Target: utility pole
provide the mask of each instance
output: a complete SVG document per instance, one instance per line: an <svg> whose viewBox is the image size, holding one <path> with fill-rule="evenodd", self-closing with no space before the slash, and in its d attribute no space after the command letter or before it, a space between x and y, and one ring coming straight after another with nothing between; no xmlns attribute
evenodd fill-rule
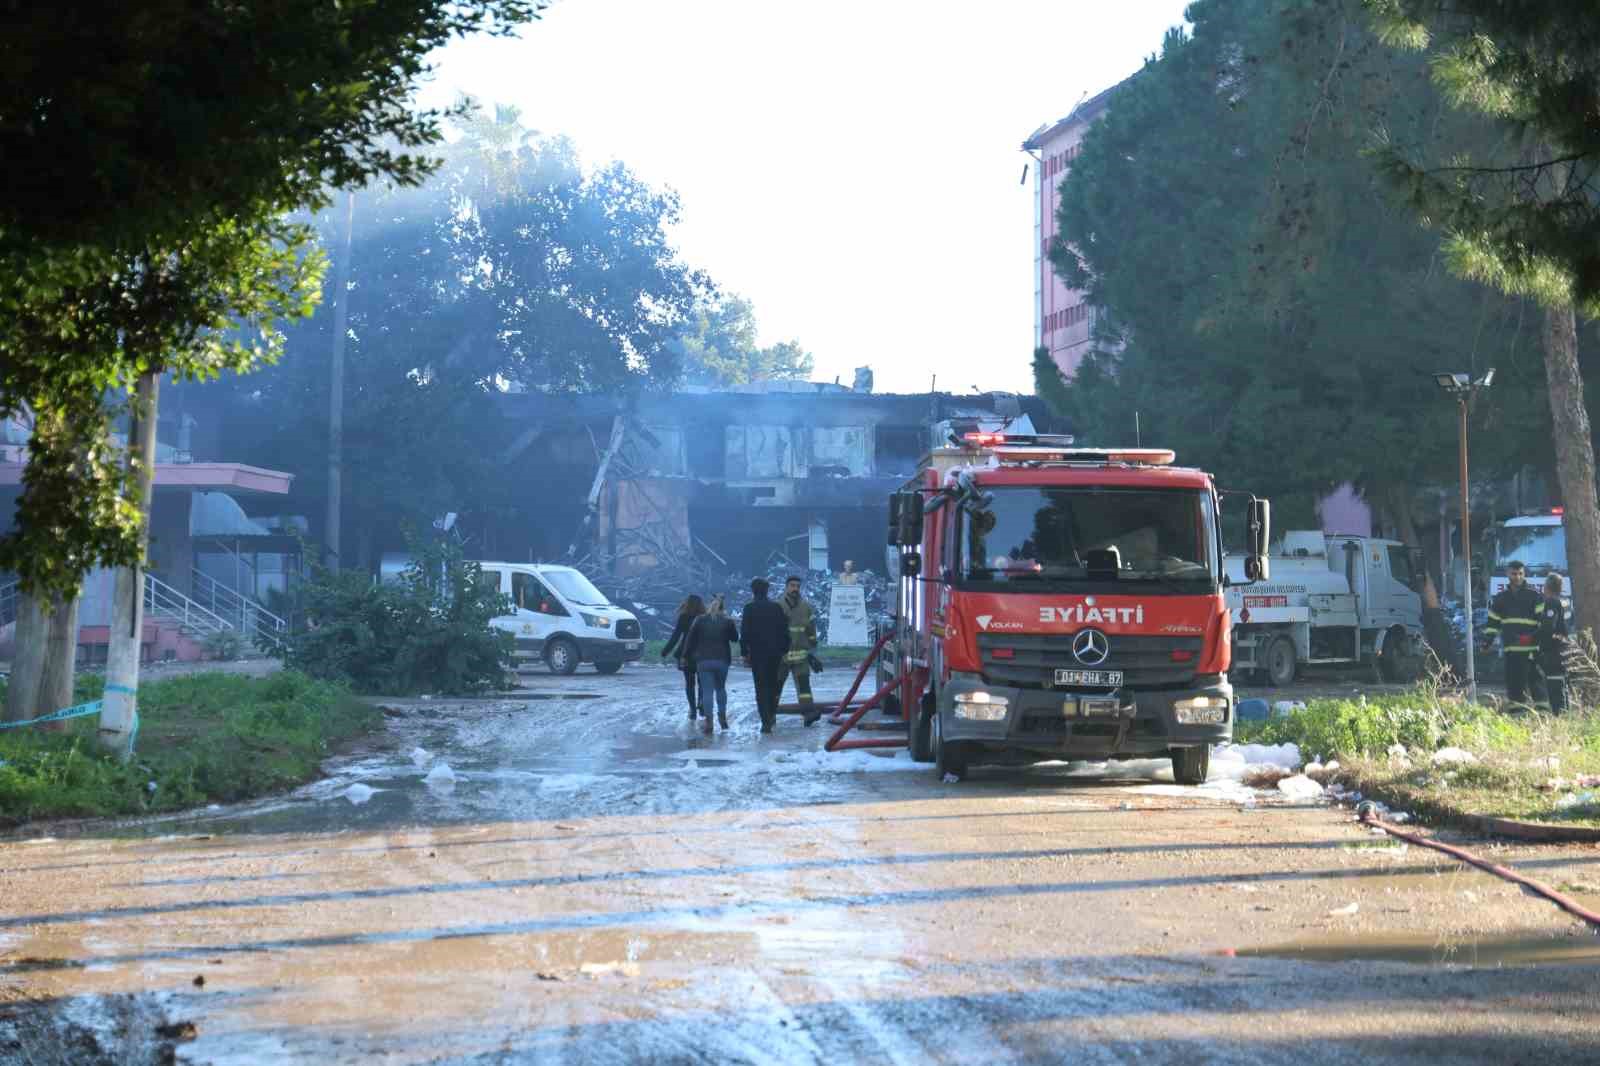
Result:
<svg viewBox="0 0 1600 1066"><path fill-rule="evenodd" d="M1486 390L1491 384L1496 370L1490 368L1482 377L1474 381L1469 374L1442 372L1434 375L1435 383L1455 399L1459 410L1459 463L1461 506L1461 550L1464 569L1465 647L1468 696L1469 702L1476 703L1478 697L1475 668L1475 643L1471 570L1470 525L1470 494L1467 441L1469 407L1479 390Z"/></svg>
<svg viewBox="0 0 1600 1066"><path fill-rule="evenodd" d="M1458 394L1459 420L1459 456L1461 495L1461 530L1462 550L1466 580L1464 597L1465 611L1466 665L1469 702L1476 704L1478 696L1476 682L1473 590L1471 576L1470 530L1470 503L1467 444L1468 412L1468 394Z"/></svg>
<svg viewBox="0 0 1600 1066"><path fill-rule="evenodd" d="M344 356L348 326L348 295L353 224L354 194L349 192L346 199L345 224L335 276L335 308L330 397L330 434L328 480L328 504L326 524L325 564L330 571L338 572L341 562L342 471L342 411Z"/></svg>
<svg viewBox="0 0 1600 1066"><path fill-rule="evenodd" d="M147 544L155 465L159 387L159 374L153 371L140 376L131 408L127 455L133 471L140 512L137 534L137 558L134 565L115 569L105 688L97 735L101 746L124 760L129 756L137 729L137 690L139 682L144 609L144 557Z"/></svg>

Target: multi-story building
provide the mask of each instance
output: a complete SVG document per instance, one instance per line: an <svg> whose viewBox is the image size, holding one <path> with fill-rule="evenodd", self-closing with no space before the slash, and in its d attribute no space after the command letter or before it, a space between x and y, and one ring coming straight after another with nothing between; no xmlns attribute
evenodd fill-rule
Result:
<svg viewBox="0 0 1600 1066"><path fill-rule="evenodd" d="M1079 103L1065 118L1036 130L1022 146L1035 160L1034 172L1035 236L1034 246L1035 322L1035 345L1047 349L1065 377L1071 379L1089 349L1095 313L1085 292L1068 287L1055 272L1048 256L1056 235L1061 183L1069 172L1086 132L1107 109L1114 87Z"/></svg>

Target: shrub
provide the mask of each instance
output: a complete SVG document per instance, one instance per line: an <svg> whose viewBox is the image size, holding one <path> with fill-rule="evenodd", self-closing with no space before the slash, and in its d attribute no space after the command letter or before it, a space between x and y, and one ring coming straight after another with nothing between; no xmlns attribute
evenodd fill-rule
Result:
<svg viewBox="0 0 1600 1066"><path fill-rule="evenodd" d="M1308 758L1313 755L1346 758L1381 755L1396 743L1413 750L1432 751L1449 744L1482 750L1509 747L1526 740L1526 726L1480 705L1442 699L1432 687L1424 685L1403 693L1375 698L1313 700L1302 710L1241 732L1241 738L1263 743L1295 743Z"/></svg>
<svg viewBox="0 0 1600 1066"><path fill-rule="evenodd" d="M504 684L513 662L513 637L490 626L490 620L511 610L507 599L481 583L477 565L462 561L457 545L442 544L412 551L418 561L395 583L376 583L365 574L317 572L299 590L298 614L303 623L289 642L285 665L313 677L346 683L357 691L385 695L407 695L422 691L465 695Z"/></svg>
<svg viewBox="0 0 1600 1066"><path fill-rule="evenodd" d="M216 631L206 637L203 643L206 652L214 661L232 661L239 658L243 650L243 641L238 633L230 629Z"/></svg>

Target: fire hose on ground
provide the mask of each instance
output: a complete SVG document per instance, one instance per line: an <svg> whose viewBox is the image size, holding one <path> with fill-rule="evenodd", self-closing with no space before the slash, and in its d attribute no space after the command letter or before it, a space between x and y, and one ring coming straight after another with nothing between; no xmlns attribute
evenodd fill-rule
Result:
<svg viewBox="0 0 1600 1066"><path fill-rule="evenodd" d="M1376 815L1376 807L1367 801L1358 806L1357 813L1362 824L1380 829L1394 838L1440 852L1521 887L1526 891L1543 898L1600 932L1600 915L1553 888L1523 875L1507 867L1490 862L1462 849L1430 839L1382 821Z"/></svg>

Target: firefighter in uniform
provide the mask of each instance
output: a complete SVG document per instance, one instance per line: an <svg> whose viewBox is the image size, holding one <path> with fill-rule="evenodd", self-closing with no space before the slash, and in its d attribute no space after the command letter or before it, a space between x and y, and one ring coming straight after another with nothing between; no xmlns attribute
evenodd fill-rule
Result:
<svg viewBox="0 0 1600 1066"><path fill-rule="evenodd" d="M780 697L788 675L793 673L797 699L803 710L805 726L814 725L821 716L813 707L813 695L811 691L809 658L816 645L817 637L814 609L801 595L801 579L791 575L785 582L784 594L778 603L788 617L789 649L785 655L778 683Z"/></svg>
<svg viewBox="0 0 1600 1066"><path fill-rule="evenodd" d="M1565 665L1564 658L1568 637L1565 615L1565 607L1562 601L1563 582L1559 574L1550 574L1544 583L1544 597L1537 610L1538 629L1537 636L1540 664L1544 673L1549 706L1552 713L1561 714L1566 707Z"/></svg>
<svg viewBox="0 0 1600 1066"><path fill-rule="evenodd" d="M1538 650L1538 629L1543 597L1526 583L1524 565L1514 559L1507 567L1508 584L1491 602L1488 613L1488 624L1484 631L1485 642L1491 644L1497 633L1501 638L1505 663L1507 701L1511 704L1528 704L1529 688L1533 667Z"/></svg>

